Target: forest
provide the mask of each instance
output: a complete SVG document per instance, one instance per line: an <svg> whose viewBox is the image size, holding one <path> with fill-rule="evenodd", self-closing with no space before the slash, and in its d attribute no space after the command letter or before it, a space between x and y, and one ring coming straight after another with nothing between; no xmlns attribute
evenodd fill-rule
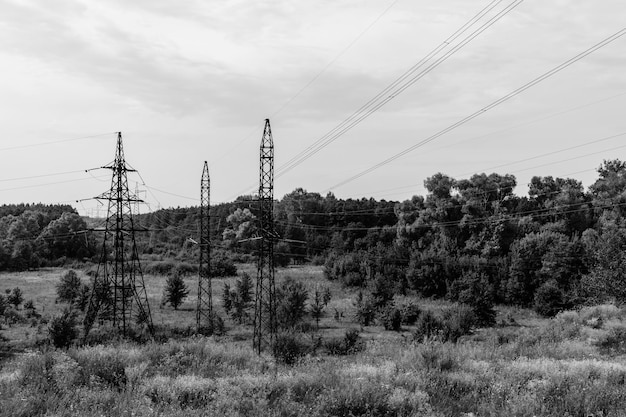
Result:
<svg viewBox="0 0 626 417"><path fill-rule="evenodd" d="M477 174L467 179L455 179L439 172L423 181L429 194L401 202L369 199L338 199L331 193L325 196L299 188L276 201L274 209L275 226L280 238L275 248L277 265L310 263L324 266L326 277L348 287L369 288L377 281L382 281L397 294L415 293L422 296L465 302L483 302L534 307L544 315L553 315L564 309L609 298L619 302L626 300L626 286L622 283L626 265L626 161L607 160L597 169L598 178L586 191L580 182L570 178L532 177L526 197L513 194L520 187L513 175ZM84 262L97 264L100 254L98 230L106 220L81 218L71 206L56 206L19 204L0 206L0 270L22 270ZM151 258L186 265L185 272L194 272L198 247L192 243L198 232L198 207L165 209L137 216L135 220L139 252ZM211 206L211 239L215 258L254 262L256 242L247 240L257 233L254 196L241 196L233 202Z"/></svg>

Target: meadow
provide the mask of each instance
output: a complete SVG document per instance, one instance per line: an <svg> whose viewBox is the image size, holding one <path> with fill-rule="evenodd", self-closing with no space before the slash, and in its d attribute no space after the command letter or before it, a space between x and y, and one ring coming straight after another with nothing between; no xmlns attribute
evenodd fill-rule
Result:
<svg viewBox="0 0 626 417"><path fill-rule="evenodd" d="M56 302L55 286L65 269L0 274L0 290L19 286L41 316L10 325L3 323L0 331L3 356L0 363L0 416L437 416L626 416L626 309L611 305L590 306L562 312L552 319L542 318L530 310L498 305L495 327L475 328L454 342L446 341L434 334L426 337L416 333L415 326L403 325L400 331L387 331L381 325L361 326L354 320L356 290L342 288L338 283L325 280L321 267L305 266L279 269L277 282L288 276L304 284L308 291L329 286L332 296L318 327L299 336L311 348L291 366L276 360L267 352L258 357L251 348L252 327L229 320L221 309L220 293L225 282L234 285L235 278L213 279L214 306L225 319L225 334L207 337L194 335L196 278L191 276L185 278L191 293L178 310L160 304L166 277L155 275L145 276L155 327L161 336L156 340L139 342L112 338L103 342L57 349L47 343L47 319L62 312L64 305ZM358 331L361 349L337 354L318 341L342 340L348 330ZM444 301L399 296L398 303L411 299L424 311L438 312L453 305ZM239 269L254 273L250 264Z"/></svg>

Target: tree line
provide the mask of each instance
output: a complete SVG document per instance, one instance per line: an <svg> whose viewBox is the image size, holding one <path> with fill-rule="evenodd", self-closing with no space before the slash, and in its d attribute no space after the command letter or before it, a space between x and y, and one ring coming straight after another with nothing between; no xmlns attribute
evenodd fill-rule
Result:
<svg viewBox="0 0 626 417"><path fill-rule="evenodd" d="M423 182L428 194L400 202L370 199L338 199L331 192L325 196L299 188L274 203L275 229L281 237L275 248L277 263L306 262L324 264L327 278L367 290L381 280L396 293L416 292L425 297L444 297L454 300L478 298L494 302L536 307L543 314L553 314L561 309L609 296L618 301L626 301L626 287L623 280L626 270L626 161L606 160L598 169L598 178L587 190L575 179L534 176L525 195L516 195L517 180L512 174L478 174L466 179L456 179L438 172ZM71 206L22 205L0 206L0 268L17 270L53 264L69 259L97 261L98 245L93 234L85 233L86 223ZM137 235L140 253L196 262L199 207L178 207L140 215L134 224L146 232ZM258 234L257 205L253 196L240 196L234 202L211 206L211 239L216 253L243 261L253 261L257 245L251 238Z"/></svg>

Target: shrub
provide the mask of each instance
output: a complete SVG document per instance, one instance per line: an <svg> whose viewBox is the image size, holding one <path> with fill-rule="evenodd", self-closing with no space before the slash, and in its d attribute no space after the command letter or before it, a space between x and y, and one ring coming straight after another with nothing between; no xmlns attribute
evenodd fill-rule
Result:
<svg viewBox="0 0 626 417"><path fill-rule="evenodd" d="M3 316L5 311L8 307L9 304L5 297L1 294L0 295L0 316Z"/></svg>
<svg viewBox="0 0 626 417"><path fill-rule="evenodd" d="M402 320L402 324L411 325L415 324L418 319L420 315L421 311L418 305L410 301L403 303L400 307L400 311Z"/></svg>
<svg viewBox="0 0 626 417"><path fill-rule="evenodd" d="M177 310L189 293L189 291L181 275L180 274L176 274L168 277L166 282L166 286L164 290L164 303L170 303L174 309Z"/></svg>
<svg viewBox="0 0 626 417"><path fill-rule="evenodd" d="M358 330L354 329L350 329L346 331L343 339L335 338L325 341L324 346L329 355L345 355L357 353L365 349L365 344L360 337Z"/></svg>
<svg viewBox="0 0 626 417"><path fill-rule="evenodd" d="M401 327L402 317L399 309L393 306L389 306L381 312L380 319L385 329L388 330L399 331Z"/></svg>
<svg viewBox="0 0 626 417"><path fill-rule="evenodd" d="M212 277L220 277L237 276L237 269L232 258L230 257L224 252L219 251L213 254L211 260L211 269L210 273Z"/></svg>
<svg viewBox="0 0 626 417"><path fill-rule="evenodd" d="M599 349L602 353L609 354L626 354L626 327L617 327L611 329L603 336L596 341L595 344Z"/></svg>
<svg viewBox="0 0 626 417"><path fill-rule="evenodd" d="M353 303L356 309L355 316L358 323L363 326L369 326L374 320L376 311L374 301L371 296L365 297L362 291L359 291L356 299Z"/></svg>
<svg viewBox="0 0 626 417"><path fill-rule="evenodd" d="M450 308L444 311L442 323L442 341L449 341L456 343L460 337L470 333L476 322L476 318L471 308L467 306L462 305Z"/></svg>
<svg viewBox="0 0 626 417"><path fill-rule="evenodd" d="M563 307L564 299L564 295L558 284L555 280L549 280L537 289L534 299L534 308L537 313L547 317L554 317Z"/></svg>
<svg viewBox="0 0 626 417"><path fill-rule="evenodd" d="M229 285L225 284L222 296L225 310L241 325L250 319L249 311L252 307L253 303L253 283L250 275L245 272L242 272L237 280L235 285L235 289L231 290Z"/></svg>
<svg viewBox="0 0 626 417"><path fill-rule="evenodd" d="M276 318L279 326L286 329L293 328L303 319L306 313L306 301L308 297L308 293L305 288L302 282L296 281L288 277L283 282L276 292Z"/></svg>
<svg viewBox="0 0 626 417"><path fill-rule="evenodd" d="M436 317L432 311L426 309L419 317L416 323L416 328L413 334L414 338L420 341L424 341L428 339L434 338L438 336L442 329L442 325L441 320Z"/></svg>
<svg viewBox="0 0 626 417"><path fill-rule="evenodd" d="M273 348L273 356L280 362L289 365L293 365L305 354L307 349L305 344L301 342L299 338L294 333L281 333L276 337Z"/></svg>
<svg viewBox="0 0 626 417"><path fill-rule="evenodd" d="M61 316L53 318L49 324L48 331L50 339L54 346L58 348L68 348L78 336L78 332L76 328L76 315L68 309L65 309Z"/></svg>
<svg viewBox="0 0 626 417"><path fill-rule="evenodd" d="M81 292L82 282L80 278L74 270L70 270L61 275L60 279L56 286L56 291L58 300L62 302L73 303L79 298Z"/></svg>
<svg viewBox="0 0 626 417"><path fill-rule="evenodd" d="M17 309L19 306L23 301L23 295L22 291L19 287L15 287L9 294L8 292L7 299L8 303L11 304Z"/></svg>
<svg viewBox="0 0 626 417"><path fill-rule="evenodd" d="M322 292L319 288L316 288L314 294L312 302L310 308L311 316L315 319L317 328L319 329L319 322L324 313L324 310L331 298L330 288L326 287Z"/></svg>

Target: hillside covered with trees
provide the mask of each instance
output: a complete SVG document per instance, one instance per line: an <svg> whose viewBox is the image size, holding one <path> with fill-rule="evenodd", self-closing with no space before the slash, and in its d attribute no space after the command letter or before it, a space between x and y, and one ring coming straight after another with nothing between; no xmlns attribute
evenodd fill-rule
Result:
<svg viewBox="0 0 626 417"><path fill-rule="evenodd" d="M276 230L282 238L276 245L277 264L312 262L325 265L326 276L347 286L371 289L381 280L397 294L413 292L426 297L440 297L463 302L479 299L494 303L534 306L545 315L555 314L561 309L608 297L621 301L626 300L626 287L623 280L626 270L626 162L614 160L604 162L598 170L598 179L586 191L579 181L570 178L532 177L526 197L512 193L518 185L513 175L478 174L466 179L455 179L439 172L423 181L429 194L401 202L369 199L338 199L331 193L325 196L298 188L275 203ZM98 232L85 233L89 225L71 206L22 205L0 206L0 270L19 270L86 260L97 262L99 247ZM137 216L139 253L195 264L197 251L198 207L167 209ZM211 210L212 240L216 255L242 261L254 261L256 242L248 240L256 235L256 208L253 196L242 196L233 202L214 206Z"/></svg>

